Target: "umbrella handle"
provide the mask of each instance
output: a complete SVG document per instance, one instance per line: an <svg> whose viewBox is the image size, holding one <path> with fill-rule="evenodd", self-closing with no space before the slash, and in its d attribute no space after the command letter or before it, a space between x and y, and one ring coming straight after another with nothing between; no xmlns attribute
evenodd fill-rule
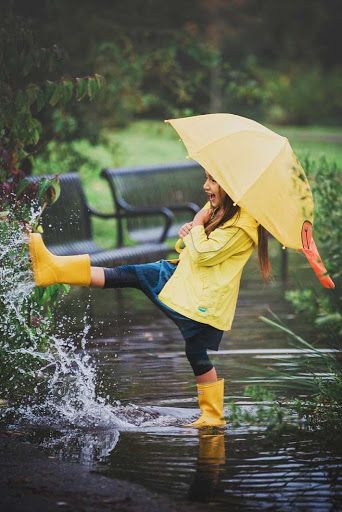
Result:
<svg viewBox="0 0 342 512"><path fill-rule="evenodd" d="M326 269L320 256L312 235L312 225L310 221L304 221L302 228L301 235L303 248L301 249L310 264L318 279L325 288L335 288L335 284L330 277Z"/></svg>
<svg viewBox="0 0 342 512"><path fill-rule="evenodd" d="M180 238L179 238L176 243L175 246L175 250L180 254L183 249L184 249L185 245L182 239ZM180 246L183 244L183 247Z"/></svg>

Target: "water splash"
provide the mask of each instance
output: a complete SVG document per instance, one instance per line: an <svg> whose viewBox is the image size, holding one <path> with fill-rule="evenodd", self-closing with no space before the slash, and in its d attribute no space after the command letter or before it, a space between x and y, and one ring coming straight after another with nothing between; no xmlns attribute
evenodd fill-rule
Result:
<svg viewBox="0 0 342 512"><path fill-rule="evenodd" d="M28 267L28 260L23 247L27 239L26 235L18 229L10 231L6 225L6 231L0 243L0 301L1 305L0 332L6 333L6 338L1 339L7 348L10 340L17 335L13 319L15 319L24 332L28 333L26 310L27 300L34 288L31 272Z"/></svg>
<svg viewBox="0 0 342 512"><path fill-rule="evenodd" d="M63 336L63 326L69 318L63 317L55 326L52 334L52 321L40 311L33 312L40 315L38 325L32 326L32 295L34 291L33 277L30 267L27 248L27 236L17 224L12 230L8 228L1 231L0 257L1 271L0 302L1 316L0 331L4 334L0 342L1 348L15 363L15 374L30 375L34 382L33 392L25 398L24 402L2 411L2 415L14 418L16 423L27 425L46 425L58 428L111 428L123 430L139 427L148 427L175 424L175 418L160 411L142 408L131 404L125 407L115 400L109 403L109 397L101 397L97 390L97 377L96 366L87 349L87 337L90 327L86 306L81 337ZM48 335L48 341L44 347L42 339ZM27 366L28 359L34 363Z"/></svg>
<svg viewBox="0 0 342 512"><path fill-rule="evenodd" d="M98 430L89 432L85 432L79 429L71 431L62 432L54 437L49 436L40 442L40 446L47 449L51 452L58 458L62 460L69 460L76 461L87 466L92 466L99 461L104 461L115 448L119 440L120 435L118 430Z"/></svg>

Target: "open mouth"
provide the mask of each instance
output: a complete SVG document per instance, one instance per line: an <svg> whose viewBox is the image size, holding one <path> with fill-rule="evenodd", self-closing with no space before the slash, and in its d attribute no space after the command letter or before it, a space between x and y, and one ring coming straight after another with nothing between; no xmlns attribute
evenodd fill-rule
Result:
<svg viewBox="0 0 342 512"><path fill-rule="evenodd" d="M216 197L215 194L208 194L209 199L210 201L214 201Z"/></svg>

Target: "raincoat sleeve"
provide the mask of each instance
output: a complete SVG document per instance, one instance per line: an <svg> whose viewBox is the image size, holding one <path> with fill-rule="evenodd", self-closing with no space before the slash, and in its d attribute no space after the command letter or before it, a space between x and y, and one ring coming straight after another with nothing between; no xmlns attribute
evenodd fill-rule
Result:
<svg viewBox="0 0 342 512"><path fill-rule="evenodd" d="M193 261L197 264L203 266L210 266L218 264L235 255L249 249L254 245L253 241L243 229L235 226L221 228L217 228L210 233L208 238L203 227L204 226L200 225L195 227L182 239Z"/></svg>

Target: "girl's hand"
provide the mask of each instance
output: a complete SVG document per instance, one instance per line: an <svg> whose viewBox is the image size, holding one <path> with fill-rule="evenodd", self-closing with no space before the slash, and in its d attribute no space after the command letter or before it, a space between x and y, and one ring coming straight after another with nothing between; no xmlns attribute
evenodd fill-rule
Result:
<svg viewBox="0 0 342 512"><path fill-rule="evenodd" d="M190 223L185 223L180 229L178 233L179 237L179 238L183 239L190 231L192 227L193 222L188 222Z"/></svg>
<svg viewBox="0 0 342 512"><path fill-rule="evenodd" d="M31 232L32 234L32 226L28 223L24 221L22 225L23 226L23 230L26 235L30 235Z"/></svg>
<svg viewBox="0 0 342 512"><path fill-rule="evenodd" d="M199 225L203 225L209 221L213 213L213 209L211 208L204 210L200 210L195 216L192 223L192 227L198 226Z"/></svg>

